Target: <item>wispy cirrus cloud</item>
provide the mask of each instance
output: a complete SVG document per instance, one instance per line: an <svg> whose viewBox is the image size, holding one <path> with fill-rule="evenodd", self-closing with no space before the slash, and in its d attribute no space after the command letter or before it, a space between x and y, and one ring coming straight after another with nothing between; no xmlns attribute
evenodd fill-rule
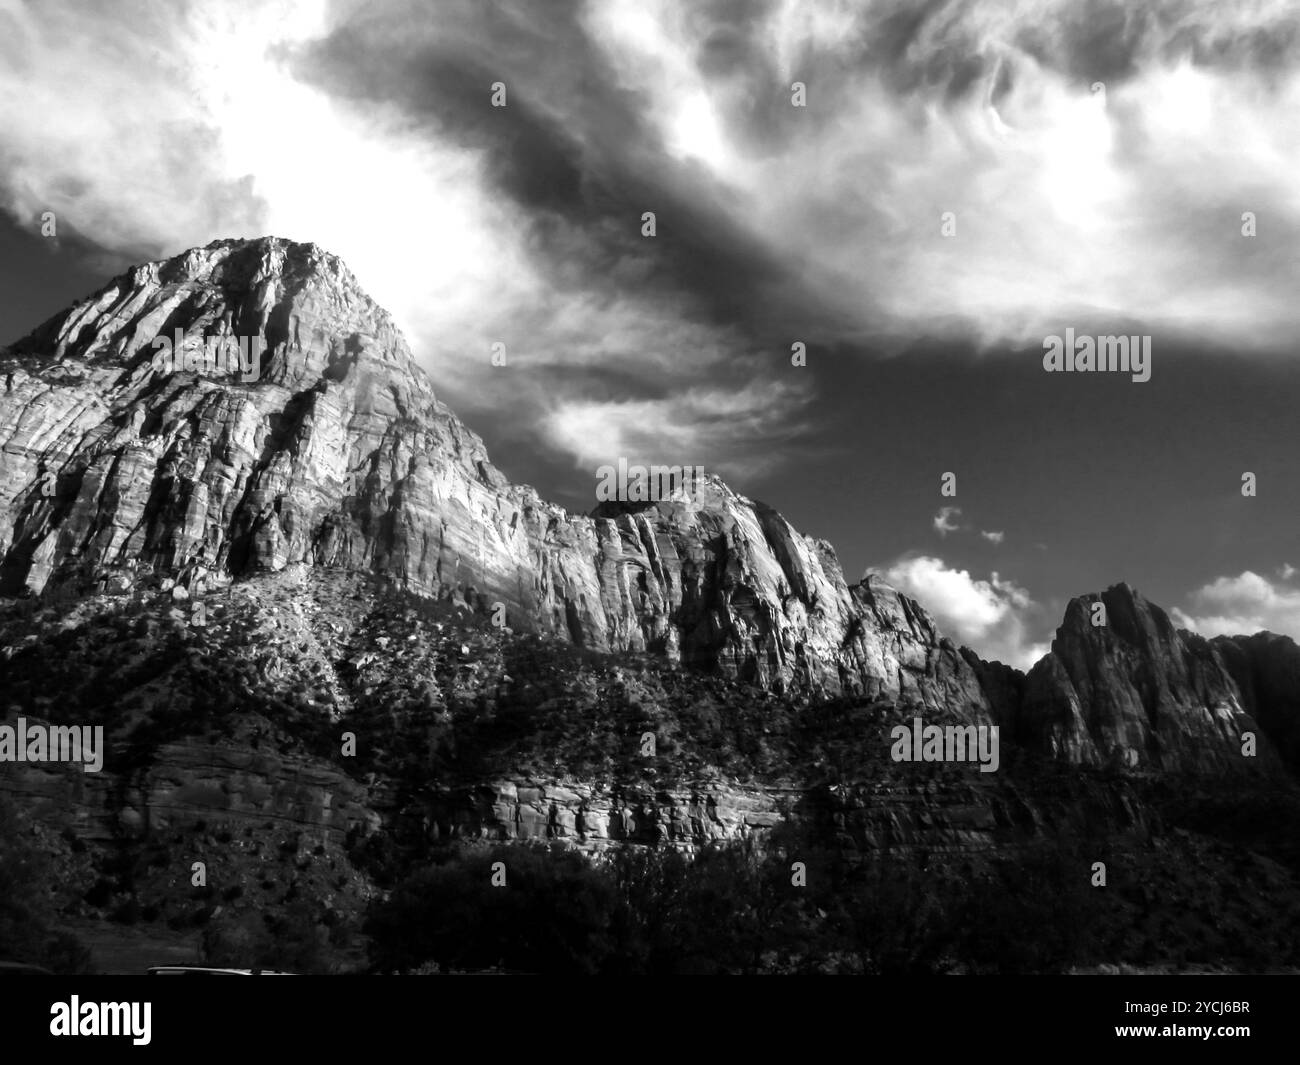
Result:
<svg viewBox="0 0 1300 1065"><path fill-rule="evenodd" d="M936 513L932 520L932 527L941 537L945 537L949 534L956 531L962 527L959 521L961 514L961 508L953 506L944 506Z"/></svg>
<svg viewBox="0 0 1300 1065"><path fill-rule="evenodd" d="M1142 322L1165 335L1230 340L1236 350L1284 350L1295 329L1300 200L1292 177L1300 160L1300 12L1282 2L1223 5L1207 0L957 3L682 3L626 0L544 7L518 0L373 3L269 0L222 6L1 2L0 204L25 223L52 209L71 230L123 260L171 253L221 237L268 233L316 241L342 256L379 301L393 310L448 397L470 416L510 406L514 426L537 431L569 461L588 461L592 441L628 438L627 417L676 413L638 428L639 445L671 453L685 434L747 475L771 466L760 432L802 440L818 385L789 364L791 339L867 358L922 336L974 337L987 346L1034 345L1063 321ZM496 341L514 355L508 374L489 362ZM507 85L508 106L490 107L493 83ZM658 235L642 237L640 217L656 211ZM807 107L791 106L792 82L806 85ZM1254 214L1258 236L1242 237L1242 213Z"/></svg>

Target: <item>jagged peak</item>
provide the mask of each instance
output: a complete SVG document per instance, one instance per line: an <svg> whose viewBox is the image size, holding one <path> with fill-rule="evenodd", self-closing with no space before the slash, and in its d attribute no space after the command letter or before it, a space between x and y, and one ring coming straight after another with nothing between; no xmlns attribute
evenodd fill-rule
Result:
<svg viewBox="0 0 1300 1065"><path fill-rule="evenodd" d="M393 334L396 345L409 355L410 348L389 312L365 291L343 259L318 244L269 235L255 238L225 238L131 267L93 293L46 320L7 349L7 355L22 356L36 352L53 353L59 360L82 358L136 348L141 339L153 340L150 325L158 325L146 313L174 293L202 302L199 290L208 289L230 305L232 295L242 295L238 303L265 305L268 300L278 304L308 289L332 292L340 305L352 308L374 324L375 330ZM102 326L94 343L83 342L82 334L88 323ZM112 337L130 336L130 342L104 344L110 325Z"/></svg>
<svg viewBox="0 0 1300 1065"><path fill-rule="evenodd" d="M365 295L353 272L342 258L315 242L295 240L269 235L256 238L227 238L215 240L200 248L193 248L150 265L175 265L183 267L206 263L229 263L233 260L245 259L257 262L264 272L311 274L342 283Z"/></svg>
<svg viewBox="0 0 1300 1065"><path fill-rule="evenodd" d="M1168 620L1168 614L1162 607L1146 598L1138 589L1126 581L1121 580L1110 585L1100 592L1087 592L1072 597L1067 604L1062 624L1067 625L1080 614L1088 615L1094 606L1099 603L1105 606L1107 615L1133 616L1148 615L1162 623Z"/></svg>
<svg viewBox="0 0 1300 1065"><path fill-rule="evenodd" d="M1137 604L1145 604L1150 602L1133 586L1126 581L1122 580L1111 584L1101 591L1094 591L1081 593L1072 597L1069 603L1092 603L1110 600L1131 602Z"/></svg>

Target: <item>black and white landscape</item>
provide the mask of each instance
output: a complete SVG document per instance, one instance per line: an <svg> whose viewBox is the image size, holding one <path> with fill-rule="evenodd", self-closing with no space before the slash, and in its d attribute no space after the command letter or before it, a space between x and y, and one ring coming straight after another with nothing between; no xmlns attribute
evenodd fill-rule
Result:
<svg viewBox="0 0 1300 1065"><path fill-rule="evenodd" d="M1300 970L1300 371L1293 342L1300 322L1300 8L1204 2L318 2L12 4L0 12L0 588L0 962L79 974L181 966L304 973L823 974L1295 973Z"/></svg>

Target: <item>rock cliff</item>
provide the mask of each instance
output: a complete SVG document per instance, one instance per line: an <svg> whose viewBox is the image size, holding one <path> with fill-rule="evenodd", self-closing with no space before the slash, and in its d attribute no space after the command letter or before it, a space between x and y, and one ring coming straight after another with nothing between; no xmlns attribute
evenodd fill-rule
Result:
<svg viewBox="0 0 1300 1065"><path fill-rule="evenodd" d="M182 595L289 569L370 572L416 593L453 601L484 615L500 604L511 629L555 635L590 651L643 653L781 693L880 699L977 722L1001 722L1005 740L1080 764L1180 770L1275 769L1278 745L1295 765L1297 668L1291 642L1209 641L1176 630L1166 614L1124 584L1071 602L1049 653L1026 676L953 647L921 606L873 576L850 586L830 545L799 533L778 513L707 475L673 498L647 503L607 502L577 516L510 482L489 460L482 442L440 400L389 315L366 295L341 261L314 245L268 239L220 242L132 270L0 354L0 583L8 594L63 588L120 592L180 583ZM189 357L225 340L242 354L243 366ZM1259 732L1259 758L1242 760L1243 733ZM1093 604L1105 605L1107 624L1093 625Z"/></svg>
<svg viewBox="0 0 1300 1065"><path fill-rule="evenodd" d="M685 498L572 515L509 480L491 464L481 440L441 403L388 314L367 297L341 262L314 245L266 239L222 242L139 267L37 329L1 357L0 591L12 594L62 585L122 589L177 578L189 589L300 563L381 572L414 591L462 600L481 610L503 603L511 627L552 632L597 651L645 651L772 688L886 695L987 720L988 705L974 672L919 605L875 579L850 587L829 544L799 534L776 512L707 477ZM251 374L158 357L158 337L198 351L224 338L262 355Z"/></svg>
<svg viewBox="0 0 1300 1065"><path fill-rule="evenodd" d="M1251 656L1234 642L1211 641L1174 627L1167 613L1122 582L1100 594L1073 598L1048 653L1023 677L1004 667L974 662L1012 742L1074 763L1132 769L1207 772L1274 772L1281 766L1272 738L1294 725L1296 714L1281 707L1268 685L1282 681L1286 668L1263 667L1260 680L1255 680ZM1258 716L1258 689L1275 713ZM1255 755L1244 754L1247 732L1255 735ZM1249 683L1250 697L1243 695L1242 683Z"/></svg>
<svg viewBox="0 0 1300 1065"><path fill-rule="evenodd" d="M1300 770L1300 647L1270 633L1210 640L1176 630L1165 612L1124 584L1071 601L1048 654L1026 674L952 645L920 605L874 576L850 585L828 543L799 534L779 513L708 476L669 500L604 502L587 514L570 514L494 468L481 441L440 401L393 323L336 259L313 245L270 240L221 242L132 270L0 354L0 596L0 635L0 717L103 726L110 751L102 775L64 766L0 763L0 785L62 850L58 873L87 914L189 929L235 914L252 922L310 900L322 927L353 928L372 898L451 841L554 842L593 853L632 843L692 850L759 837L785 820L809 827L855 861L899 851L952 856L971 876L986 859L1069 837L1125 869L1124 852L1190 829L1231 840L1250 832L1263 852L1294 863L1295 786L1284 769ZM1001 768L891 761L890 728L916 717L1001 725ZM192 357L227 337L246 361L234 367ZM1171 851L1170 869L1199 868L1190 847ZM194 862L206 863L209 886L192 887ZM1165 890L1142 882L1142 906ZM1248 917L1282 913L1268 900Z"/></svg>

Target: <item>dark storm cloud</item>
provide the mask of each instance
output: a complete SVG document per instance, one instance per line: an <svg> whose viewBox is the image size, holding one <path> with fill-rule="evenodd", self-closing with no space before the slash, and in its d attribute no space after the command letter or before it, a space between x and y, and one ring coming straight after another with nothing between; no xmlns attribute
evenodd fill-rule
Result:
<svg viewBox="0 0 1300 1065"><path fill-rule="evenodd" d="M543 260L564 263L553 277L560 288L632 287L648 299L658 290L686 298L697 320L738 327L762 344L832 314L791 270L791 262L728 215L720 188L696 166L671 159L647 114L651 100L621 87L617 72L575 18L573 6L465 3L445 5L434 16L405 4L372 9L296 57L295 70L334 95L395 105L415 129L486 153L490 184L525 212L528 249ZM753 68L762 53L738 26L725 22L735 5L718 4L708 11L693 9L691 18L720 20L703 34L699 60L712 75L758 77ZM647 241L640 233L642 211L656 213L657 238ZM507 107L492 107L489 86L499 81L507 85ZM743 347L732 353L729 373L752 357ZM788 92L778 100L789 111Z"/></svg>

